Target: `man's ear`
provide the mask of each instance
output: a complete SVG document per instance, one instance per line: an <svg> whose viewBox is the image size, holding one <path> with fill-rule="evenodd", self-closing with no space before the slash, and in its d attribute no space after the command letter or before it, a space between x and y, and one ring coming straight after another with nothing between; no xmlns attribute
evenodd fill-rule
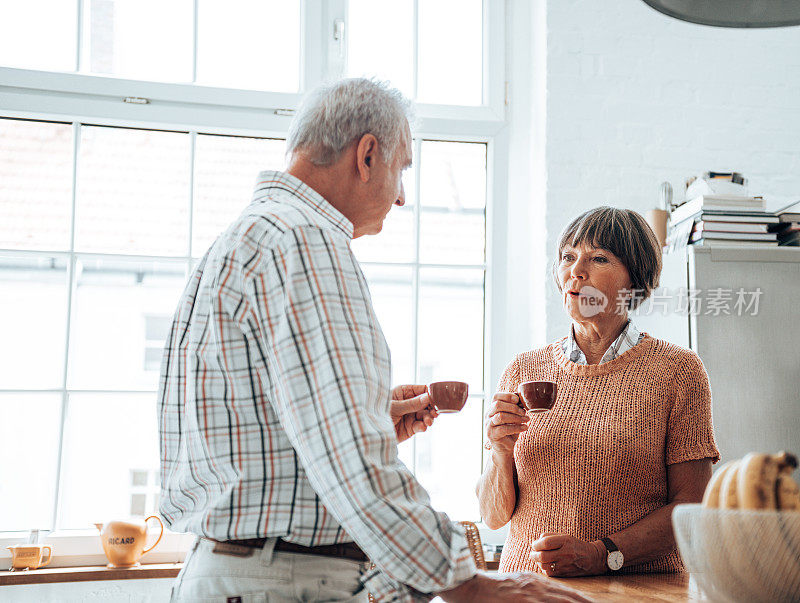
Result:
<svg viewBox="0 0 800 603"><path fill-rule="evenodd" d="M362 182L366 183L370 180L372 166L378 151L378 142L375 136L371 134L366 134L357 142L356 153L357 171Z"/></svg>

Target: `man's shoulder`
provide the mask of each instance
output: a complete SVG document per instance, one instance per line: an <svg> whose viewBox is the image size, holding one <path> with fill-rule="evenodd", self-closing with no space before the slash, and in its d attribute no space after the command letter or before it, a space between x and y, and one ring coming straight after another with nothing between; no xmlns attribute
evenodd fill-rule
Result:
<svg viewBox="0 0 800 603"><path fill-rule="evenodd" d="M279 236L296 229L313 228L325 228L329 225L310 207L290 194L277 192L251 203L242 213L239 217L239 221L255 231L269 233Z"/></svg>
<svg viewBox="0 0 800 603"><path fill-rule="evenodd" d="M221 247L219 251L223 253L244 247L263 251L277 248L285 241L291 241L293 234L310 230L331 230L326 224L315 216L313 211L292 200L290 196L272 196L250 204L221 236Z"/></svg>

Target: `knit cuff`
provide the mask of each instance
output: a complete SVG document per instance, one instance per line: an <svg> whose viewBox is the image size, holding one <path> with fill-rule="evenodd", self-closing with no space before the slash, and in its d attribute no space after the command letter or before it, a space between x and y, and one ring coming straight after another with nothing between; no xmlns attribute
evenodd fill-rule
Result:
<svg viewBox="0 0 800 603"><path fill-rule="evenodd" d="M684 462L709 458L715 463L719 461L719 453L716 447L713 443L705 443L696 445L686 449L683 449L668 453L666 463L668 465Z"/></svg>

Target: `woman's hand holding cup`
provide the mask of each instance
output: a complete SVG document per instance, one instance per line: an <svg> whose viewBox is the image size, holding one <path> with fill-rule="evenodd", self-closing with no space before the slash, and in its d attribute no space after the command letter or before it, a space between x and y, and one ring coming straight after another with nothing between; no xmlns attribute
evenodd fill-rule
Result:
<svg viewBox="0 0 800 603"><path fill-rule="evenodd" d="M487 414L486 432L492 451L503 456L513 456L513 450L520 433L526 431L530 419L521 405L520 396L515 393L495 393Z"/></svg>

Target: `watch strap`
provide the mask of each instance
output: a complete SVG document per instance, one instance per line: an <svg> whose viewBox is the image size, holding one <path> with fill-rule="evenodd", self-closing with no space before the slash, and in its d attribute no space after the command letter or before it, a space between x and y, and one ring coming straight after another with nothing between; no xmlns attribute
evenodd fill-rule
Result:
<svg viewBox="0 0 800 603"><path fill-rule="evenodd" d="M607 537L604 537L600 539L603 543L609 553L619 550L617 546L615 544L611 539Z"/></svg>

